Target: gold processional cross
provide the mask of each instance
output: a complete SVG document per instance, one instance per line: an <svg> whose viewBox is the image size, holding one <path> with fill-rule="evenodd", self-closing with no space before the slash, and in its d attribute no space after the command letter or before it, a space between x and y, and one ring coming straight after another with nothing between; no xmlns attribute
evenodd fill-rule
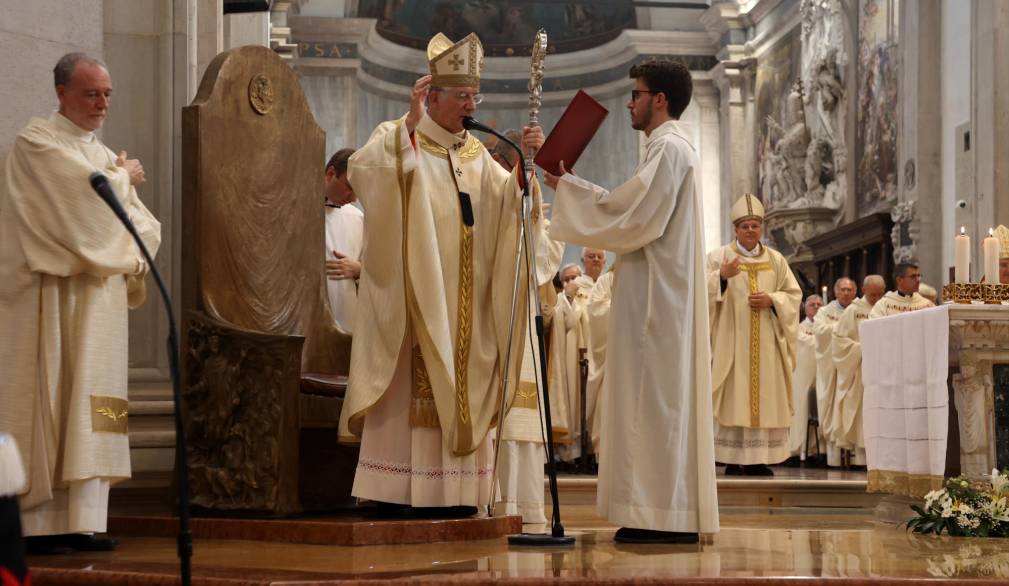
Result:
<svg viewBox="0 0 1009 586"><path fill-rule="evenodd" d="M759 393L760 369L760 309L752 308L750 314L750 382L749 386L750 398L751 427L759 427L760 401ZM769 262L760 263L741 263L738 268L748 274L749 291L751 295L759 292L757 277L759 272L772 270Z"/></svg>

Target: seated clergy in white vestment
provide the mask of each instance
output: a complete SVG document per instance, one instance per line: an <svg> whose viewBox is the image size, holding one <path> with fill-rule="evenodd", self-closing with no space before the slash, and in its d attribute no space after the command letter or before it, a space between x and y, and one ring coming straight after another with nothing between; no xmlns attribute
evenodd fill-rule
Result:
<svg viewBox="0 0 1009 586"><path fill-rule="evenodd" d="M809 417L809 407L808 403L809 391L815 382L816 374L815 338L813 332L813 321L823 302L820 295L810 295L803 304L804 320L799 324L796 345L796 361L792 376L792 387L793 415L789 433L790 454L805 459L806 454ZM807 443L815 447L817 443L815 439L810 438Z"/></svg>
<svg viewBox="0 0 1009 586"><path fill-rule="evenodd" d="M434 514L469 515L493 498L493 429L500 417L500 392L511 402L519 379L525 319L512 320L512 295L518 246L521 191L518 174L501 169L477 138L463 129L463 119L473 115L482 97L479 90L483 50L475 34L454 43L440 33L429 42L427 54L432 75L419 78L412 91L409 113L395 121L383 123L350 159L349 180L365 209L365 261L362 268L347 394L341 415L340 440L361 443L352 495L381 503L380 509L392 515ZM538 149L544 139L539 127L523 130L523 149ZM543 231L537 187L533 184L534 231ZM509 355L508 388L502 389L502 368ZM521 302L516 315L525 316L527 306Z"/></svg>
<svg viewBox="0 0 1009 586"><path fill-rule="evenodd" d="M833 332L844 311L857 296L856 282L847 277L841 277L835 281L833 288L835 299L821 308L816 315L813 328L816 341L816 358L817 362L816 391L819 430L826 443L825 448L828 466L841 466L841 451L833 434L835 420L836 386L837 373L832 353Z"/></svg>
<svg viewBox="0 0 1009 586"><path fill-rule="evenodd" d="M151 254L155 254L160 243L160 224L139 199L135 188L146 181L142 165L124 151L117 155L96 136L108 113L112 82L104 63L77 52L60 59L54 70L59 109L47 118L33 118L18 134L6 165L6 186L0 197L0 391L0 430L14 435L28 473L28 492L21 495L22 525L30 552L41 553L70 548L78 550L113 550L115 541L93 534L106 532L109 486L131 476L127 399L128 310L145 302L145 277L149 268L132 236L88 183L93 172L103 173Z"/></svg>
<svg viewBox="0 0 1009 586"><path fill-rule="evenodd" d="M608 521L621 526L614 539L621 542L697 543L698 532L711 533L719 529L714 467L710 383L710 358L703 260L703 230L700 195L695 188L700 167L690 134L677 120L691 100L692 86L690 70L680 61L650 61L631 67L630 76L635 81L629 104L632 127L645 132L644 157L632 177L612 192L567 172L559 178L546 173L544 181L557 189L551 234L555 239L616 252L620 276L611 301L605 369L599 455L598 510Z"/></svg>
<svg viewBox="0 0 1009 586"><path fill-rule="evenodd" d="M855 299L844 311L833 332L832 357L836 369L835 410L835 421L832 435L837 447L853 452L852 465L865 467L865 443L862 421L862 400L864 389L862 381L862 356L858 325L868 318L873 307L885 293L885 280L879 275L868 275L863 281L862 289L863 297Z"/></svg>
<svg viewBox="0 0 1009 586"><path fill-rule="evenodd" d="M900 263L895 268L894 275L896 283L896 290L888 292L874 305L870 314L870 319L888 316L933 307L934 303L920 295L918 291L921 280L921 272L917 265L910 263Z"/></svg>
<svg viewBox="0 0 1009 586"><path fill-rule="evenodd" d="M346 148L335 152L327 163L324 174L325 204L326 208L325 224L327 291L332 315L339 328L348 333L352 333L357 303L357 281L360 276L364 218L362 212L352 204L357 198L347 178L347 166L354 149Z"/></svg>
<svg viewBox="0 0 1009 586"><path fill-rule="evenodd" d="M761 244L765 208L753 194L746 194L731 207L730 214L736 237L734 242L710 252L707 259L707 290L711 312L712 381L715 424L715 454L717 461L725 463L727 475L773 476L768 464L780 463L789 457L789 431L792 420L792 373L794 369L799 307L802 293L786 260L781 254Z"/></svg>

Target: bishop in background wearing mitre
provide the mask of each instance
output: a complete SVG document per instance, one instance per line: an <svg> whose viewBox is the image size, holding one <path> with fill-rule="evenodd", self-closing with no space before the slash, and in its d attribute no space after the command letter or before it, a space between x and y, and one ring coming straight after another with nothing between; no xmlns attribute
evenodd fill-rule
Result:
<svg viewBox="0 0 1009 586"><path fill-rule="evenodd" d="M430 41L427 51L431 75L420 78L412 89L409 113L400 119L381 124L350 160L349 177L369 218L364 235L368 259L360 276L359 302L347 395L340 422L340 440L362 444L352 495L380 503L379 509L390 514L469 515L492 495L493 451L490 429L498 424L502 377L510 333L518 340L523 340L525 319L518 319L510 332L511 304L519 231L521 191L518 173L504 171L478 139L463 128L464 117L472 116L483 97L479 94L483 49L474 33L455 43L440 33ZM512 344L506 401L511 403L520 370L522 343ZM522 148L537 149L544 141L540 128L524 128ZM532 230L542 231L538 184L531 184L534 200ZM527 308L521 303L516 315L524 316Z"/></svg>
<svg viewBox="0 0 1009 586"><path fill-rule="evenodd" d="M763 205L754 195L746 194L731 207L730 216L735 228L736 240L709 253L707 261L709 306L711 320L713 405L715 421L715 460L727 464L726 475L773 476L769 465L789 458L789 431L793 410L791 395L801 291L785 257L761 243L764 213Z"/></svg>

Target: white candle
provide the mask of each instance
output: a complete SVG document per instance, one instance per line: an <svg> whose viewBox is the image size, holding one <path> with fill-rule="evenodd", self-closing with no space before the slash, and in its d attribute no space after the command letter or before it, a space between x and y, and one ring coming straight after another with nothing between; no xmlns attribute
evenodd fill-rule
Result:
<svg viewBox="0 0 1009 586"><path fill-rule="evenodd" d="M826 286L822 286L822 301L825 305L828 301L828 287Z"/></svg>
<svg viewBox="0 0 1009 586"><path fill-rule="evenodd" d="M983 240L983 250L985 282L991 284L997 284L1000 282L999 277L999 267L1000 245L998 240L994 236L993 229L990 228L988 237Z"/></svg>
<svg viewBox="0 0 1009 586"><path fill-rule="evenodd" d="M960 234L955 237L955 251L954 280L958 283L970 283L970 274L969 270L970 264L970 239L965 233L965 227L961 226Z"/></svg>

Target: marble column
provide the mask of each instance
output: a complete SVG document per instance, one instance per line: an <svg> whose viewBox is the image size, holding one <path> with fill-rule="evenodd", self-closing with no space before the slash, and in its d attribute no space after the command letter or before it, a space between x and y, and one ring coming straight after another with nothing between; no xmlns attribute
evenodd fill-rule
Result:
<svg viewBox="0 0 1009 586"><path fill-rule="evenodd" d="M978 0L971 4L973 12L973 73L975 152L976 195L977 217L982 224L990 218L990 224L1009 224L1009 77L1005 73L1009 68L1009 3L999 0Z"/></svg>
<svg viewBox="0 0 1009 586"><path fill-rule="evenodd" d="M942 184L941 70L936 65L941 62L940 26L941 0L916 0L901 3L899 41L901 64L899 71L898 141L899 169L897 210L911 211L909 231L913 243L910 249L899 246L906 243L895 238L895 258L897 262L911 260L920 262L924 281L938 288L947 280L947 272L942 265L942 236L943 201L941 189L935 188Z"/></svg>
<svg viewBox="0 0 1009 586"><path fill-rule="evenodd" d="M720 121L719 117L720 105L720 97L718 91L711 82L703 83L695 81L693 101L699 111L698 119L699 133L699 155L701 167L701 186L704 204L705 249L711 250L727 242L731 235L725 231L724 217L728 209L722 205L721 184Z"/></svg>
<svg viewBox="0 0 1009 586"><path fill-rule="evenodd" d="M757 171L754 159L754 138L756 134L753 103L756 60L749 58L736 61L722 61L712 71L713 78L720 94L719 112L721 141L720 190L720 205L723 210L729 210L733 201L748 192L757 193ZM728 216L723 213L722 234L731 234Z"/></svg>

